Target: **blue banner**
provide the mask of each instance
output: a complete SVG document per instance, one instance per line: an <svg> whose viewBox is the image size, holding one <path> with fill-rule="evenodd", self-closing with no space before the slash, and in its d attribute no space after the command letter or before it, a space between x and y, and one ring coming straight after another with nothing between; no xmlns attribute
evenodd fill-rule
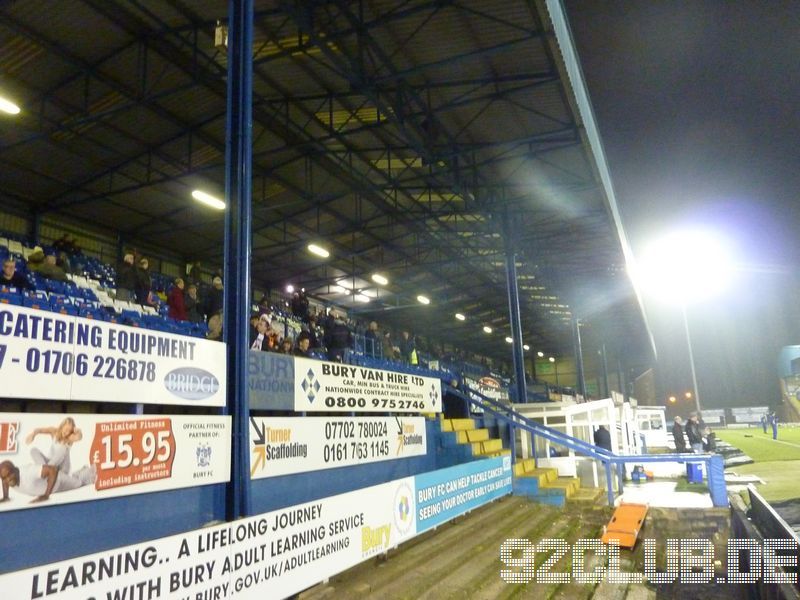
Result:
<svg viewBox="0 0 800 600"><path fill-rule="evenodd" d="M511 456L502 456L468 463L415 476L415 495L417 502L417 532L421 533L466 512L512 492Z"/></svg>
<svg viewBox="0 0 800 600"><path fill-rule="evenodd" d="M249 387L250 409L294 410L294 386L295 380L294 357L275 353L250 350L248 359Z"/></svg>

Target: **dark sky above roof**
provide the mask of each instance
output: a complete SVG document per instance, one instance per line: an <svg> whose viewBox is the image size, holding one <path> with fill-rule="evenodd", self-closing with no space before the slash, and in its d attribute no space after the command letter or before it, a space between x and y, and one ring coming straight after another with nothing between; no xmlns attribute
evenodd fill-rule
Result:
<svg viewBox="0 0 800 600"><path fill-rule="evenodd" d="M800 2L583 2L567 0L567 11L605 147L624 221L635 255L640 255L649 240L669 230L699 225L720 231L733 242L742 270L725 296L692 308L689 314L701 395L708 406L778 403L777 350L783 345L800 341L796 300L800 215L800 158L797 101L800 96ZM685 340L678 312L648 302L659 354L660 392L665 394L691 388Z"/></svg>

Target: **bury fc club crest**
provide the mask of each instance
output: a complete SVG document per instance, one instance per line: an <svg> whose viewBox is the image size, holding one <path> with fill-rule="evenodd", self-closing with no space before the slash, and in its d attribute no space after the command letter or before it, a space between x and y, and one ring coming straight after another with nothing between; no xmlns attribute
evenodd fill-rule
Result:
<svg viewBox="0 0 800 600"><path fill-rule="evenodd" d="M212 449L209 445L205 444L199 444L196 450L197 467L206 467L210 466L211 457Z"/></svg>

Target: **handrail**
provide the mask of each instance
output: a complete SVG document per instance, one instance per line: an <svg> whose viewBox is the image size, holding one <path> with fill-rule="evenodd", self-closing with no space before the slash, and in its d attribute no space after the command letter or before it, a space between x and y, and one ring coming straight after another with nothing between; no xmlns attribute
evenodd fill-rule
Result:
<svg viewBox="0 0 800 600"><path fill-rule="evenodd" d="M682 462L705 463L708 475L709 489L714 506L727 506L727 494L724 478L724 469L721 456L712 454L675 453L669 454L619 455L539 423L519 413L510 407L471 389L466 393L450 387L448 392L475 406L505 421L513 428L518 428L535 436L540 436L552 442L602 462L605 466L609 504L613 507L614 501L611 479L611 465L623 465L629 463ZM620 494L623 489L623 469L617 468ZM516 450L512 434L511 441L512 461L516 463Z"/></svg>

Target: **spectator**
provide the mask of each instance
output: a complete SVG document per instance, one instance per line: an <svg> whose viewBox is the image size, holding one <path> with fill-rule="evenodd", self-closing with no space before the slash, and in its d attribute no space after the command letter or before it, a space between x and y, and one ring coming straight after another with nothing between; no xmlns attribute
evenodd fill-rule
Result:
<svg viewBox="0 0 800 600"><path fill-rule="evenodd" d="M51 254L46 257L42 247L37 246L28 258L28 267L29 271L37 272L46 278L61 281L67 281L68 279L64 271L56 265L56 257Z"/></svg>
<svg viewBox="0 0 800 600"><path fill-rule="evenodd" d="M189 282L198 285L201 281L201 261L198 260L194 262L189 271L188 276Z"/></svg>
<svg viewBox="0 0 800 600"><path fill-rule="evenodd" d="M325 343L327 350L328 359L335 362L342 362L345 354L345 350L352 347L353 340L351 331L347 326L344 320L339 317L337 311L332 310L330 315L333 320L332 324L326 329L325 336Z"/></svg>
<svg viewBox="0 0 800 600"><path fill-rule="evenodd" d="M310 357L310 337L308 333L304 331L299 334L297 341L297 345L293 352L294 356L306 357Z"/></svg>
<svg viewBox="0 0 800 600"><path fill-rule="evenodd" d="M682 420L680 416L675 416L674 423L672 433L676 448L676 452L683 453L687 450L682 423Z"/></svg>
<svg viewBox="0 0 800 600"><path fill-rule="evenodd" d="M68 255L65 251L61 251L57 253L56 261L56 265L60 268L67 274L72 274L72 268L70 260Z"/></svg>
<svg viewBox="0 0 800 600"><path fill-rule="evenodd" d="M268 314L271 312L271 309L267 295L263 295L260 300L258 306L259 314L263 315Z"/></svg>
<svg viewBox="0 0 800 600"><path fill-rule="evenodd" d="M416 365L417 363L416 348L414 339L408 331L402 331L402 338L399 344L401 360L409 364Z"/></svg>
<svg viewBox="0 0 800 600"><path fill-rule="evenodd" d="M197 286L194 284L189 284L186 288L186 292L184 296L184 302L186 313L186 320L196 323L204 321L203 316L200 311L200 301L197 295Z"/></svg>
<svg viewBox="0 0 800 600"><path fill-rule="evenodd" d="M611 442L611 437L609 432L604 425L599 425L594 434L594 442L597 447L604 449L610 452L612 451Z"/></svg>
<svg viewBox="0 0 800 600"><path fill-rule="evenodd" d="M223 331L222 328L222 315L219 313L217 313L208 318L208 332L206 336L208 340L221 340Z"/></svg>
<svg viewBox="0 0 800 600"><path fill-rule="evenodd" d="M205 306L205 313L208 319L217 314L221 314L223 309L224 292L222 280L219 276L215 276L212 281L212 287L209 291Z"/></svg>
<svg viewBox="0 0 800 600"><path fill-rule="evenodd" d="M3 266L2 275L0 275L0 287L11 287L16 288L20 293L24 290L32 290L34 289L26 277L16 271L16 263L14 259L10 258L6 258L3 262Z"/></svg>
<svg viewBox="0 0 800 600"><path fill-rule="evenodd" d="M138 280L136 268L134 264L134 254L130 251L126 252L122 261L118 264L116 272L116 299L123 301L130 301L135 299L134 294L137 287Z"/></svg>
<svg viewBox="0 0 800 600"><path fill-rule="evenodd" d="M170 291L167 300L167 304L169 308L168 315L170 318L181 321L187 321L187 315L184 297L184 281L181 277L174 280L174 285Z"/></svg>
<svg viewBox="0 0 800 600"><path fill-rule="evenodd" d="M269 325L266 320L258 318L258 315L255 315L255 328L251 328L250 345L251 350L267 351L270 349L269 342L270 340L268 332ZM251 323L253 320L251 317Z"/></svg>
<svg viewBox="0 0 800 600"><path fill-rule="evenodd" d="M149 262L147 258L142 257L136 270L136 277L135 298L137 303L143 305L150 305L150 293L152 285L151 277L149 271Z"/></svg>
<svg viewBox="0 0 800 600"><path fill-rule="evenodd" d="M302 332L306 334L308 338L309 342L309 348L319 348L319 343L317 333L317 326L316 321L317 317L313 314L309 319L308 323L302 326Z"/></svg>
<svg viewBox="0 0 800 600"><path fill-rule="evenodd" d="M373 358L378 356L378 352L377 349L380 342L378 331L378 324L373 320L365 333L365 354Z"/></svg>
<svg viewBox="0 0 800 600"><path fill-rule="evenodd" d="M770 423L772 428L773 440L777 440L778 434L778 418L776 413L773 410L770 416Z"/></svg>
<svg viewBox="0 0 800 600"><path fill-rule="evenodd" d="M760 421L762 426L763 432L765 435L767 432L768 419L766 414L762 414Z"/></svg>
<svg viewBox="0 0 800 600"><path fill-rule="evenodd" d="M703 449L703 442L697 412L692 412L686 426L686 434L690 445L694 453L702 453Z"/></svg>
<svg viewBox="0 0 800 600"><path fill-rule="evenodd" d="M716 435L709 427L705 427L703 431L703 451L713 453L716 449Z"/></svg>
<svg viewBox="0 0 800 600"><path fill-rule="evenodd" d="M392 343L391 337L391 333L388 331L386 331L382 339L382 352L383 358L391 360L395 358L394 347Z"/></svg>
<svg viewBox="0 0 800 600"><path fill-rule="evenodd" d="M282 354L291 355L293 354L293 343L290 337L285 337L280 343L278 350L278 353Z"/></svg>

